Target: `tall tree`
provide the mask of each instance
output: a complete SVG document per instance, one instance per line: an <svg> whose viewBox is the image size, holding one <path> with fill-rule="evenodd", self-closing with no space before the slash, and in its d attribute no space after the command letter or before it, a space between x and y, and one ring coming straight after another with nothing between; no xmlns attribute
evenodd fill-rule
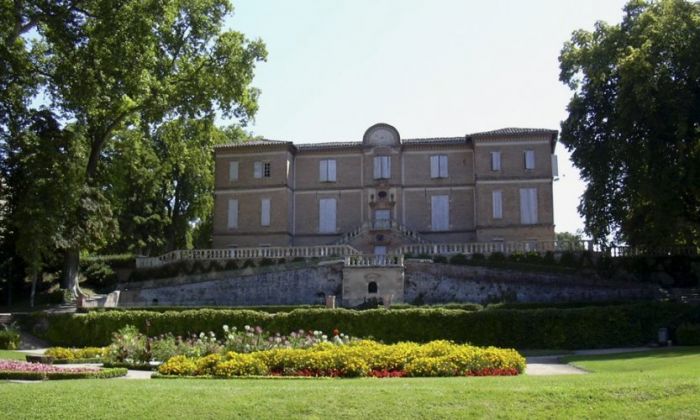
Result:
<svg viewBox="0 0 700 420"><path fill-rule="evenodd" d="M251 86L255 62L265 59L265 48L261 41L249 41L239 32L222 30L223 20L233 9L228 0L105 0L25 1L17 0L10 6L14 12L1 15L14 28L15 40L24 39L26 45L13 55L32 54L31 67L18 69L19 73L34 71L40 81L39 86L51 102L51 109L64 120L81 128L87 148L83 181L77 188L81 194L79 209L65 217L72 233L61 243L65 252L66 286L77 289L77 270L80 250L90 241L90 227L108 222L108 212L102 211L106 202L97 176L102 167L105 148L121 129L139 127L153 133L163 122L183 116L189 118L210 118L217 112L245 123L256 112L258 91ZM34 30L31 52L22 35Z"/></svg>
<svg viewBox="0 0 700 420"><path fill-rule="evenodd" d="M601 243L611 236L632 245L650 246L671 245L700 245L700 3L681 0L642 1L632 0L625 6L622 23L615 25L597 22L594 31L577 30L564 46L560 58L560 80L574 91L568 107L569 116L562 124L561 141L572 153L572 161L588 184L578 210L585 218L586 232Z"/></svg>

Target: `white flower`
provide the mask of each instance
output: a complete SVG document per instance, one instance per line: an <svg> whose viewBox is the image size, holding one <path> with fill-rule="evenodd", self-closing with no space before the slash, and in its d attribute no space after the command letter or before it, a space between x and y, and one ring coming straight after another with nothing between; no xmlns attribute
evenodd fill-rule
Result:
<svg viewBox="0 0 700 420"><path fill-rule="evenodd" d="M228 333L229 331L229 326L227 325L223 325L223 330Z"/></svg>

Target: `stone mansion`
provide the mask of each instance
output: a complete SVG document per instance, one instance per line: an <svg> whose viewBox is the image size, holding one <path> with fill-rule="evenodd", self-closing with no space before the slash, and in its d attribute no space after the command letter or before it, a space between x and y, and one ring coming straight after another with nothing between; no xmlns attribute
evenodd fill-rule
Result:
<svg viewBox="0 0 700 420"><path fill-rule="evenodd" d="M550 129L508 128L454 137L438 138L402 139L395 127L381 123L368 128L361 141L299 144L287 141L263 140L217 146L215 150L215 197L213 235L213 248L312 246L316 245L347 244L366 254L386 254L394 252L402 245L414 243L457 243L513 241L553 241L554 237L552 189L557 169L554 152L558 132Z"/></svg>

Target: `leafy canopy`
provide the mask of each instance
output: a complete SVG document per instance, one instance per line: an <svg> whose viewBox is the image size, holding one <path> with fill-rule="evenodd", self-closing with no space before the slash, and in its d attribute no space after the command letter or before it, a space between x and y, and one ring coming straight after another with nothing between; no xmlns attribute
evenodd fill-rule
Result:
<svg viewBox="0 0 700 420"><path fill-rule="evenodd" d="M700 246L700 3L681 0L642 1L633 0L626 5L622 22L616 26L598 22L592 32L582 30L576 31L565 45L560 56L560 80L574 92L568 106L569 115L562 124L561 141L572 153L572 161L588 184L578 210L585 218L585 230L600 242L610 238L641 246L682 245Z"/></svg>

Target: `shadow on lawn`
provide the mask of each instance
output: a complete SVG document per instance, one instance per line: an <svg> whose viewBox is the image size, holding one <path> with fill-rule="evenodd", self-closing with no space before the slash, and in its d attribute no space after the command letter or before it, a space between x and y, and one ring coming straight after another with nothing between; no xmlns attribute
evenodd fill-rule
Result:
<svg viewBox="0 0 700 420"><path fill-rule="evenodd" d="M661 348L649 351L635 352L621 353L602 355L584 355L566 356L561 358L561 361L565 363L592 361L606 361L639 359L657 359L700 354L700 346L695 346L691 347L675 347Z"/></svg>

